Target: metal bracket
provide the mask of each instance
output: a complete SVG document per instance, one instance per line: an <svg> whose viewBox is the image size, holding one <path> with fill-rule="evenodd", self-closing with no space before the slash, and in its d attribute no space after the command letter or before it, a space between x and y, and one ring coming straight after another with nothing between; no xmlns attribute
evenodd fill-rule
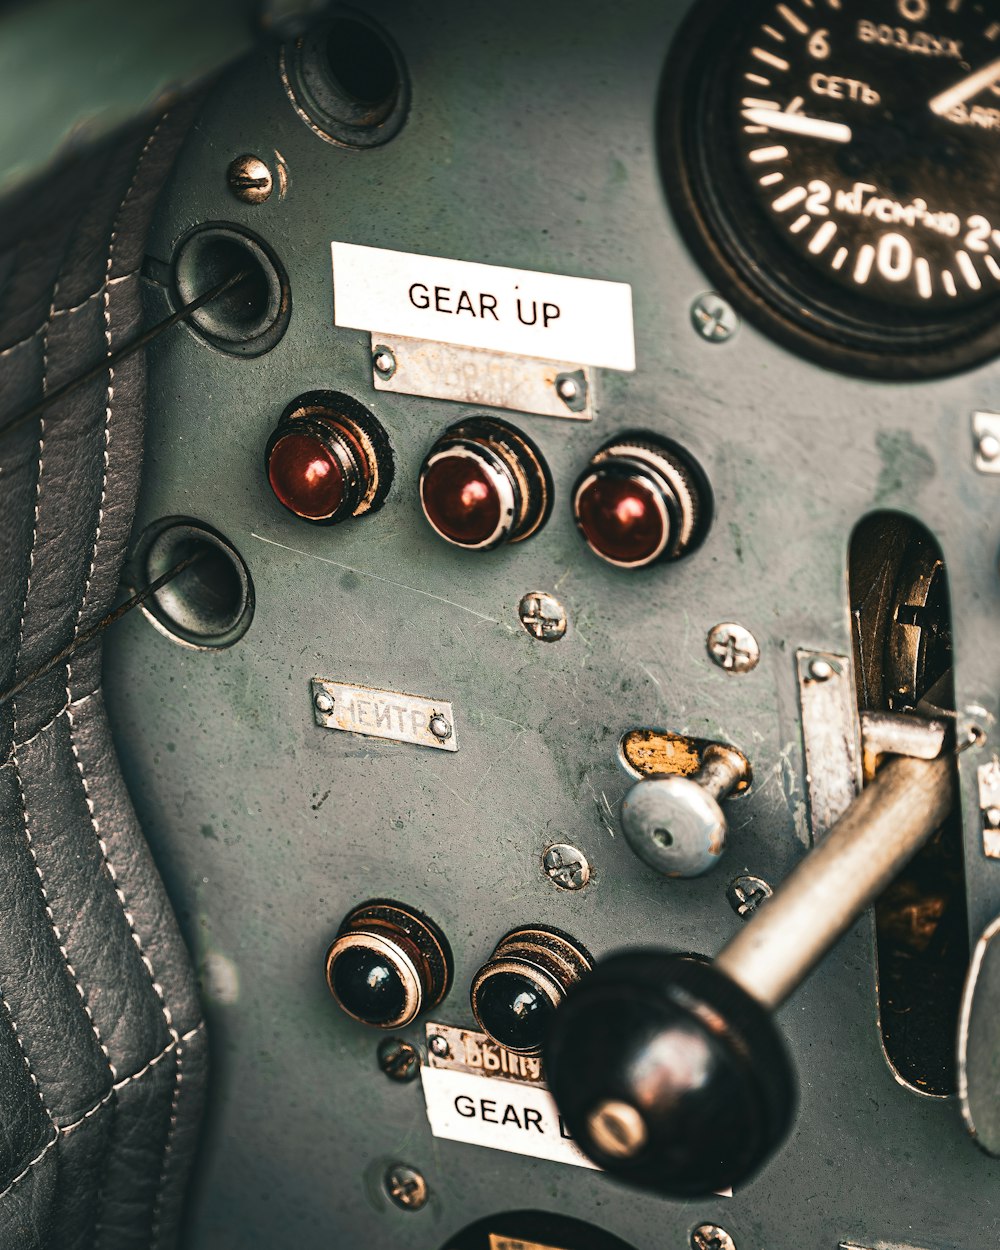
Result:
<svg viewBox="0 0 1000 1250"><path fill-rule="evenodd" d="M822 839L856 798L861 782L856 733L857 715L854 701L849 659L830 653L799 650L796 657L805 758L811 834L814 844Z"/></svg>

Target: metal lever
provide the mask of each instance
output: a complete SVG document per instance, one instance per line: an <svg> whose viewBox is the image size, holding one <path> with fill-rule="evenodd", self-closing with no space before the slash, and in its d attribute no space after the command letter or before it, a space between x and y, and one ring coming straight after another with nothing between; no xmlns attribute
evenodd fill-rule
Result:
<svg viewBox="0 0 1000 1250"><path fill-rule="evenodd" d="M901 758L890 761L815 850L811 851L712 963L664 951L628 950L603 961L571 991L553 1019L544 1053L547 1078L569 1132L591 1159L622 1179L672 1197L698 1196L743 1182L766 1161L788 1132L794 1115L795 1083L785 1046L772 1014L945 820L954 795L954 759L947 755L933 760Z"/></svg>

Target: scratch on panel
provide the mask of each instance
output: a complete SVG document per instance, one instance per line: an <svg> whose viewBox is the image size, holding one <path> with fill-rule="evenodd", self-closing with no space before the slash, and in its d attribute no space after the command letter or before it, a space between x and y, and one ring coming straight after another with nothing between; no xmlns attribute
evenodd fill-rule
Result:
<svg viewBox="0 0 1000 1250"><path fill-rule="evenodd" d="M479 619L504 627L510 632L514 632L514 627L464 605L427 591L404 584L368 571L341 563L276 541L251 532L251 537L261 542L323 563L357 575L381 582L387 585L429 598L465 612Z"/></svg>

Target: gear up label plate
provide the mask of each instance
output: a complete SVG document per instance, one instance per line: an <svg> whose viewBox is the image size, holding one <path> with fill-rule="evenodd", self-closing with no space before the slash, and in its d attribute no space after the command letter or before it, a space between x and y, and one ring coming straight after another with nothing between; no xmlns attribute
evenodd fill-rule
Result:
<svg viewBox="0 0 1000 1250"><path fill-rule="evenodd" d="M435 1137L598 1170L569 1137L555 1103L542 1078L540 1059L513 1054L489 1040L484 1034L433 1023L427 1023L427 1065L420 1070L429 1124Z"/></svg>

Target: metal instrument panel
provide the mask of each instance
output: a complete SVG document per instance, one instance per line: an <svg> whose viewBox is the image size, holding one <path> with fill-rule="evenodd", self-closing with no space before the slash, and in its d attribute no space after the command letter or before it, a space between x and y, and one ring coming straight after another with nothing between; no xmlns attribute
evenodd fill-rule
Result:
<svg viewBox="0 0 1000 1250"><path fill-rule="evenodd" d="M256 616L245 638L226 651L177 647L133 614L107 648L107 695L133 797L203 976L213 1041L214 1095L187 1243L190 1248L388 1246L439 1250L466 1224L515 1207L573 1213L643 1250L686 1246L692 1226L719 1223L742 1250L887 1244L954 1250L990 1238L1000 1169L973 1147L954 1102L923 1098L897 1084L882 1056L876 1017L871 925L863 921L780 1015L800 1076L797 1130L777 1159L736 1197L677 1204L630 1191L591 1171L431 1138L418 1083L392 1084L375 1062L379 1035L339 1013L324 986L323 955L345 913L369 897L400 898L434 916L455 950L455 985L434 1018L469 1028L468 984L503 932L535 922L567 930L597 956L636 943L714 954L742 923L725 898L728 881L746 870L775 885L810 843L795 653L851 654L845 573L851 529L869 511L892 508L916 516L939 538L951 571L958 705L988 733L962 760L970 921L975 937L1000 908L1000 864L983 859L976 770L997 748L997 480L976 472L972 414L1000 403L1000 365L920 386L861 382L798 359L745 324L728 343L709 342L692 327L691 305L710 285L682 244L659 183L654 140L656 89L672 36L689 7L680 0L490 5L390 1L369 8L402 50L413 90L410 117L391 143L362 152L330 145L303 125L283 91L273 51L260 51L218 83L165 191L149 253L166 263L178 238L200 222L236 222L272 246L289 274L293 316L282 340L261 357L225 355L184 329L150 350L150 411L139 528L164 515L192 516L223 533L241 552L256 585ZM529 542L482 555L447 548L422 520L416 486L420 461L438 433L475 407L374 388L368 334L332 325L331 240L632 284L638 361L634 374L592 370L594 423L505 413L539 445L555 477L556 505L547 527ZM680 442L705 466L715 495L715 525L691 559L636 574L609 568L587 552L574 527L567 494L592 452L619 428L641 426ZM663 881L634 858L617 830L617 807L631 780L619 762L620 736L639 726L734 742L753 762L754 787L730 807L731 843L724 866L700 881ZM266 489L263 444L295 396L325 387L362 401L388 429L396 455L396 485L379 514L326 530L296 522ZM322 730L312 714L313 678L448 700L461 727L456 753ZM247 151L287 164L288 193L251 206L230 195L227 165ZM734 620L753 631L763 655L752 673L727 673L705 650L710 629ZM553 592L567 610L567 635L548 645L521 628L517 604L529 591ZM422 1170L433 1196L422 1212L399 1211L380 1190L384 1167L401 1160ZM561 891L540 870L544 848L563 841L585 851L593 872L585 890ZM422 1022L404 1032L421 1045Z"/></svg>

